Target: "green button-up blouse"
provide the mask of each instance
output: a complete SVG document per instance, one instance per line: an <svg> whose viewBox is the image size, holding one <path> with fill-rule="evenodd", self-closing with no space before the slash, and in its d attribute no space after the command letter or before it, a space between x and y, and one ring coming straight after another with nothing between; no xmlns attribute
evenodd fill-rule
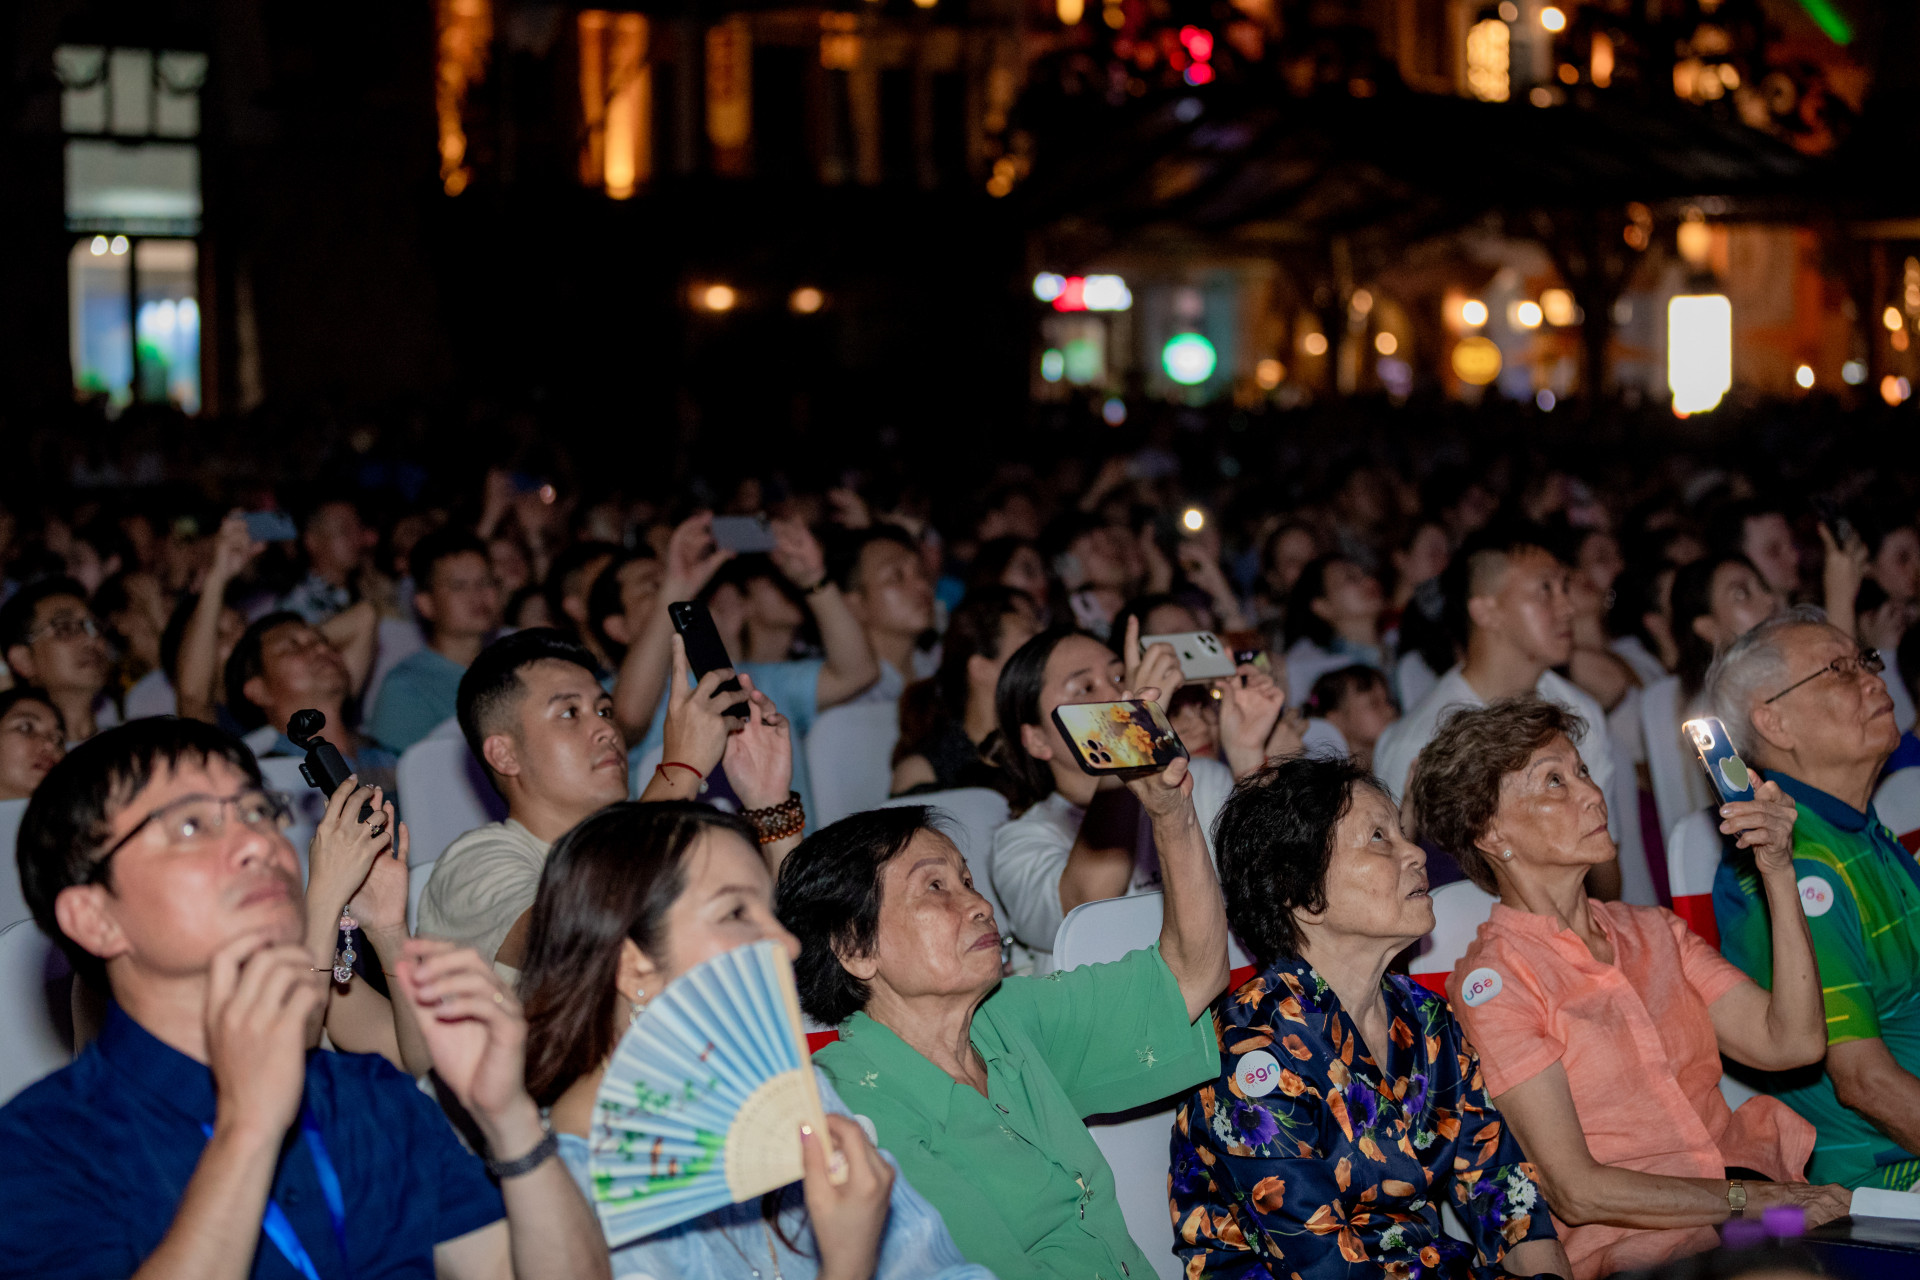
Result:
<svg viewBox="0 0 1920 1280"><path fill-rule="evenodd" d="M1087 966L1036 978L1010 977L975 1011L969 1034L989 1074L987 1097L951 1078L882 1024L857 1013L814 1058L853 1112L866 1115L912 1185L941 1212L963 1255L1007 1280L1153 1280L1153 1266L1127 1233L1110 1168L1083 1123L1085 1117L1128 1110L1190 1089L1218 1072L1218 1050L1208 1017L1191 1024L1176 980L1155 945L1110 964Z"/></svg>

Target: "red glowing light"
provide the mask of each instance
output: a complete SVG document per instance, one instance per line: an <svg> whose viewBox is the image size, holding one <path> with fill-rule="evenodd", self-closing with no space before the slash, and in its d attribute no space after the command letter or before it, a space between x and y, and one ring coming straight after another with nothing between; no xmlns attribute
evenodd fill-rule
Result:
<svg viewBox="0 0 1920 1280"><path fill-rule="evenodd" d="M1181 28L1179 39L1195 62L1205 62L1209 60L1214 46L1214 40L1212 34L1206 30L1191 26Z"/></svg>
<svg viewBox="0 0 1920 1280"><path fill-rule="evenodd" d="M1052 304L1055 310L1060 312L1083 311L1087 309L1084 297L1085 281L1081 276L1070 276L1064 280L1061 291Z"/></svg>
<svg viewBox="0 0 1920 1280"><path fill-rule="evenodd" d="M1188 84L1196 86L1210 83L1214 77L1214 70L1209 64L1202 62L1197 62L1185 70L1185 79Z"/></svg>

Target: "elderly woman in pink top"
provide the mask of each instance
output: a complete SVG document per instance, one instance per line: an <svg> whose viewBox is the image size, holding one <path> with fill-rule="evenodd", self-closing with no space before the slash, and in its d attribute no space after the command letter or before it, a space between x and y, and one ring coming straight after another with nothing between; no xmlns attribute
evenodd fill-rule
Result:
<svg viewBox="0 0 1920 1280"><path fill-rule="evenodd" d="M1587 872L1616 858L1603 797L1574 748L1581 722L1562 706L1527 696L1455 713L1422 752L1408 794L1422 834L1453 853L1470 879L1500 899L1448 982L1454 1010L1479 1052L1487 1086L1538 1173L1578 1280L1713 1247L1719 1223L1775 1205L1800 1205L1810 1226L1848 1213L1844 1188L1807 1186L1801 1173L1814 1141L1813 1128L1778 1101L1761 1095L1732 1111L1720 1092L1721 1054L1768 1072L1804 1066L1822 1058L1825 1036L1820 984L1790 859L1794 806L1771 781L1760 785L1753 801L1723 805L1721 830L1753 851L1772 911L1774 990L1758 987L1667 910L1592 899L1584 888Z"/></svg>

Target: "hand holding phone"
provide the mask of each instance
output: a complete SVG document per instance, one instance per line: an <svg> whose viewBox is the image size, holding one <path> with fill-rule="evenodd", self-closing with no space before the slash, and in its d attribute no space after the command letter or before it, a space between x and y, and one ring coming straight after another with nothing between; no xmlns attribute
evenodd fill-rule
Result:
<svg viewBox="0 0 1920 1280"><path fill-rule="evenodd" d="M734 667L706 605L698 600L669 603L668 610L671 622L682 639L690 666L696 680L715 670ZM737 693L741 687L737 679L729 679L718 686L716 692ZM728 708L724 714L743 719L749 714L747 705L742 703Z"/></svg>
<svg viewBox="0 0 1920 1280"><path fill-rule="evenodd" d="M1208 631L1141 636L1140 643L1143 651L1158 643L1166 643L1174 650L1183 680L1189 682L1230 677L1236 672L1236 656L1217 635Z"/></svg>
<svg viewBox="0 0 1920 1280"><path fill-rule="evenodd" d="M1138 700L1063 705L1055 708L1051 717L1082 771L1094 777L1114 776L1124 780L1162 772L1175 760L1190 757L1159 704Z"/></svg>
<svg viewBox="0 0 1920 1280"><path fill-rule="evenodd" d="M1753 776L1733 748L1723 722L1717 717L1708 716L1687 721L1682 727L1696 746L1701 762L1723 803L1752 800L1754 796Z"/></svg>

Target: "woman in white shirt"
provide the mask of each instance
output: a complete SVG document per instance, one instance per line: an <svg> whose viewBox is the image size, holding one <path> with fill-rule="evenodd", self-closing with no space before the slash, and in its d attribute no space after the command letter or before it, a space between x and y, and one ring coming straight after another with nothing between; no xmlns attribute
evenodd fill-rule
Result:
<svg viewBox="0 0 1920 1280"><path fill-rule="evenodd" d="M1125 637L1130 663L1096 639L1073 629L1055 628L1035 636L1008 658L995 693L998 727L989 752L1014 780L1016 817L995 833L990 873L1017 949L1015 968L1050 972L1054 935L1067 911L1085 902L1152 891L1159 885L1159 863L1143 811L1116 777L1097 778L1082 771L1051 718L1057 706L1169 695L1182 679L1172 647L1161 643L1142 653L1136 620ZM1204 758L1192 761L1194 807L1207 830L1237 777L1257 769L1267 758L1270 734L1291 732L1278 722L1284 695L1270 678L1248 664L1221 686L1221 746L1228 765Z"/></svg>

